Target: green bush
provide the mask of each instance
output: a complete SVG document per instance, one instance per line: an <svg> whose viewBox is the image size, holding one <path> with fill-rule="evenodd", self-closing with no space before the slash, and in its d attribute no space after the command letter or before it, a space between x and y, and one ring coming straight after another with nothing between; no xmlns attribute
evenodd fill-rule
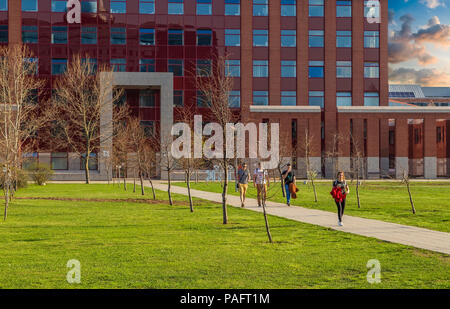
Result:
<svg viewBox="0 0 450 309"><path fill-rule="evenodd" d="M51 176L53 175L53 171L50 167L49 165L40 163L41 164L34 163L30 165L27 168L29 175L36 185L45 185L48 180L50 180Z"/></svg>
<svg viewBox="0 0 450 309"><path fill-rule="evenodd" d="M27 173L22 169L17 169L14 176L16 177L16 178L12 180L13 184L18 189L24 188L28 186L28 182L29 178ZM0 172L0 189L3 189L4 184L5 180L5 174L2 172Z"/></svg>

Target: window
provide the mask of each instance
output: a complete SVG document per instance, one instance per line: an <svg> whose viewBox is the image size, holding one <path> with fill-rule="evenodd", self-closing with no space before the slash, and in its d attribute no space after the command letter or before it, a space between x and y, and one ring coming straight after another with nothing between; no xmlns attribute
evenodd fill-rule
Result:
<svg viewBox="0 0 450 309"><path fill-rule="evenodd" d="M139 93L139 107L155 107L156 95L155 91L151 90L140 90Z"/></svg>
<svg viewBox="0 0 450 309"><path fill-rule="evenodd" d="M203 108L207 108L211 106L211 105L207 97L201 91L197 91L197 107Z"/></svg>
<svg viewBox="0 0 450 309"><path fill-rule="evenodd" d="M52 152L51 155L51 166L52 170L67 170L68 168L68 153L58 152Z"/></svg>
<svg viewBox="0 0 450 309"><path fill-rule="evenodd" d="M364 106L379 106L379 94L376 92L365 92L364 95Z"/></svg>
<svg viewBox="0 0 450 309"><path fill-rule="evenodd" d="M253 105L268 105L269 100L269 96L268 91L253 91Z"/></svg>
<svg viewBox="0 0 450 309"><path fill-rule="evenodd" d="M39 160L39 156L37 152L32 152L34 153L24 153L22 157L23 157L23 161L22 166L23 169L28 169L31 165L36 164L37 164Z"/></svg>
<svg viewBox="0 0 450 309"><path fill-rule="evenodd" d="M324 15L324 0L309 0L309 16L312 17L323 17Z"/></svg>
<svg viewBox="0 0 450 309"><path fill-rule="evenodd" d="M379 48L379 31L365 31L364 34L364 47L367 48Z"/></svg>
<svg viewBox="0 0 450 309"><path fill-rule="evenodd" d="M284 47L296 47L296 38L297 40L296 34L296 30L281 30L281 46Z"/></svg>
<svg viewBox="0 0 450 309"><path fill-rule="evenodd" d="M225 29L225 46L240 46L240 29Z"/></svg>
<svg viewBox="0 0 450 309"><path fill-rule="evenodd" d="M91 170L98 170L98 157L96 153L90 153L89 158L88 165L88 169ZM85 168L85 162L86 154L82 154L80 160L80 170L84 170Z"/></svg>
<svg viewBox="0 0 450 309"><path fill-rule="evenodd" d="M285 60L281 61L281 77L296 77L296 61L290 60Z"/></svg>
<svg viewBox="0 0 450 309"><path fill-rule="evenodd" d="M240 77L240 60L226 60L226 72L227 76L236 77Z"/></svg>
<svg viewBox="0 0 450 309"><path fill-rule="evenodd" d="M352 46L352 31L337 31L336 43L336 47L349 48L353 47Z"/></svg>
<svg viewBox="0 0 450 309"><path fill-rule="evenodd" d="M268 45L268 30L253 30L253 46L260 47L267 47Z"/></svg>
<svg viewBox="0 0 450 309"><path fill-rule="evenodd" d="M286 106L295 106L297 98L296 97L296 91L282 91L281 94L281 105Z"/></svg>
<svg viewBox="0 0 450 309"><path fill-rule="evenodd" d="M67 26L53 26L52 29L51 43L54 44L67 44Z"/></svg>
<svg viewBox="0 0 450 309"><path fill-rule="evenodd" d="M140 31L140 45L155 45L155 30L153 29L141 28Z"/></svg>
<svg viewBox="0 0 450 309"><path fill-rule="evenodd" d="M113 13L126 13L126 0L111 0L110 5L110 12Z"/></svg>
<svg viewBox="0 0 450 309"><path fill-rule="evenodd" d="M111 28L111 44L116 45L116 44L121 45L125 45L126 43L126 28L120 27L121 28L113 27L115 28Z"/></svg>
<svg viewBox="0 0 450 309"><path fill-rule="evenodd" d="M207 29L201 29L197 30L197 45L200 46L211 46L212 44L212 31Z"/></svg>
<svg viewBox="0 0 450 309"><path fill-rule="evenodd" d="M51 7L52 12L66 12L67 8L67 1L65 0L64 1L58 0L52 0Z"/></svg>
<svg viewBox="0 0 450 309"><path fill-rule="evenodd" d="M324 31L320 30L310 30L309 33L309 47L324 47Z"/></svg>
<svg viewBox="0 0 450 309"><path fill-rule="evenodd" d="M67 59L54 58L53 60L52 58L52 75L59 75L64 73L66 69L67 65Z"/></svg>
<svg viewBox="0 0 450 309"><path fill-rule="evenodd" d="M183 30L175 29L169 29L168 32L168 45L183 45Z"/></svg>
<svg viewBox="0 0 450 309"><path fill-rule="evenodd" d="M154 121L149 121L141 120L140 123L141 126L144 130L145 134L147 137L151 137L154 135L155 129L155 125Z"/></svg>
<svg viewBox="0 0 450 309"><path fill-rule="evenodd" d="M240 14L240 0L225 0L225 15L235 16L239 16Z"/></svg>
<svg viewBox="0 0 450 309"><path fill-rule="evenodd" d="M155 72L155 60L153 59L140 59L140 72Z"/></svg>
<svg viewBox="0 0 450 309"><path fill-rule="evenodd" d="M320 106L322 109L324 106L324 92L322 91L310 91L309 94L309 105L312 106Z"/></svg>
<svg viewBox="0 0 450 309"><path fill-rule="evenodd" d="M8 11L8 0L0 0L0 11Z"/></svg>
<svg viewBox="0 0 450 309"><path fill-rule="evenodd" d="M180 15L184 14L184 0L168 0L168 14Z"/></svg>
<svg viewBox="0 0 450 309"><path fill-rule="evenodd" d="M336 105L339 106L352 106L352 93L350 92L337 92L336 97Z"/></svg>
<svg viewBox="0 0 450 309"><path fill-rule="evenodd" d="M0 25L0 43L8 43L8 25Z"/></svg>
<svg viewBox="0 0 450 309"><path fill-rule="evenodd" d="M436 142L438 143L442 143L444 140L443 131L443 127L438 126L437 128L436 126Z"/></svg>
<svg viewBox="0 0 450 309"><path fill-rule="evenodd" d="M172 72L174 75L175 76L183 76L183 60L181 59L169 59L168 62L168 72Z"/></svg>
<svg viewBox="0 0 450 309"><path fill-rule="evenodd" d="M24 58L24 68L26 72L32 74L37 75L38 73L38 58Z"/></svg>
<svg viewBox="0 0 450 309"><path fill-rule="evenodd" d="M230 108L240 108L240 91L238 90L236 91L230 91L229 94L228 104Z"/></svg>
<svg viewBox="0 0 450 309"><path fill-rule="evenodd" d="M268 77L269 73L268 64L268 60L254 60L253 63L253 77Z"/></svg>
<svg viewBox="0 0 450 309"><path fill-rule="evenodd" d="M81 11L84 13L97 13L97 1L82 1L81 4Z"/></svg>
<svg viewBox="0 0 450 309"><path fill-rule="evenodd" d="M197 15L212 15L212 0L197 0Z"/></svg>
<svg viewBox="0 0 450 309"><path fill-rule="evenodd" d="M22 42L25 43L38 43L38 30L37 26L22 26Z"/></svg>
<svg viewBox="0 0 450 309"><path fill-rule="evenodd" d="M110 59L110 63L112 68L114 72L125 72L126 70L126 59L122 58L112 58L114 59Z"/></svg>
<svg viewBox="0 0 450 309"><path fill-rule="evenodd" d="M376 6L368 5L369 3L370 2L374 3L375 1L364 1L364 17L367 18L379 18L380 16L380 6Z"/></svg>
<svg viewBox="0 0 450 309"><path fill-rule="evenodd" d="M337 5L336 10L336 17L351 17L352 15L352 1L336 1Z"/></svg>
<svg viewBox="0 0 450 309"><path fill-rule="evenodd" d="M324 76L324 62L322 61L309 61L309 78L323 78Z"/></svg>
<svg viewBox="0 0 450 309"><path fill-rule="evenodd" d="M375 62L365 62L364 65L364 77L367 78L379 78L379 63Z"/></svg>
<svg viewBox="0 0 450 309"><path fill-rule="evenodd" d="M97 42L97 27L81 27L81 44L96 44Z"/></svg>
<svg viewBox="0 0 450 309"><path fill-rule="evenodd" d="M198 59L197 62L196 72L197 76L209 76L211 73L211 60L207 59Z"/></svg>
<svg viewBox="0 0 450 309"><path fill-rule="evenodd" d="M174 90L174 94L173 96L174 102L174 106L177 107L183 107L183 90Z"/></svg>
<svg viewBox="0 0 450 309"><path fill-rule="evenodd" d="M268 0L253 0L253 16L268 16Z"/></svg>
<svg viewBox="0 0 450 309"><path fill-rule="evenodd" d="M415 144L419 144L420 142L420 132L418 128L414 128L414 142Z"/></svg>
<svg viewBox="0 0 450 309"><path fill-rule="evenodd" d="M38 10L38 1L36 0L22 0L22 11L27 12L37 12Z"/></svg>
<svg viewBox="0 0 450 309"><path fill-rule="evenodd" d="M97 67L98 67L97 63L97 59L93 58L82 58L82 64L88 66L87 68L90 72L90 74L95 74L96 71L97 73ZM90 67L90 71L89 69Z"/></svg>
<svg viewBox="0 0 450 309"><path fill-rule="evenodd" d="M154 14L155 12L155 0L139 0L139 10L140 14Z"/></svg>
<svg viewBox="0 0 450 309"><path fill-rule="evenodd" d="M281 0L281 16L296 16L296 0Z"/></svg>
<svg viewBox="0 0 450 309"><path fill-rule="evenodd" d="M336 70L337 78L351 78L352 76L352 62L350 61L337 61L336 64Z"/></svg>

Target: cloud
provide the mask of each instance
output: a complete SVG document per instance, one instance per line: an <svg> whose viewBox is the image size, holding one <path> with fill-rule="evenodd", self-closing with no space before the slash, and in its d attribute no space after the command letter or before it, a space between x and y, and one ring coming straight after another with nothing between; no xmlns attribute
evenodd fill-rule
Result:
<svg viewBox="0 0 450 309"><path fill-rule="evenodd" d="M438 7L441 6L445 7L445 3L443 1L439 0L420 0L420 2L429 8L433 9Z"/></svg>
<svg viewBox="0 0 450 309"><path fill-rule="evenodd" d="M450 74L446 72L441 71L437 69L430 69L426 68L424 69L402 68L396 69L390 69L389 76L389 83L406 84L418 84L422 86L438 86L447 87L450 83Z"/></svg>

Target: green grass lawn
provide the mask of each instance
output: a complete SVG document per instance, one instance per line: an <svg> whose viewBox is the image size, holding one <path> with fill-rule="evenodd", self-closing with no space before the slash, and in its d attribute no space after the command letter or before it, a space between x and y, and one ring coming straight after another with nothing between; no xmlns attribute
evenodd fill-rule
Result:
<svg viewBox="0 0 450 309"><path fill-rule="evenodd" d="M268 244L262 215L245 209L229 208L230 225L221 225L221 206L210 202L196 200L195 213L190 213L184 197L175 194L176 206L168 206L167 202L149 203L129 202L140 195L132 193L131 187L126 191L106 185L87 185L51 184L44 187L31 186L18 192L20 197L43 197L113 199L118 200L107 202L17 199L12 204L7 221L0 223L0 288L450 288L450 256L390 243L270 216L269 218L275 243ZM367 263L371 259L378 259L381 264L381 283L373 286L366 281ZM81 284L66 283L67 263L71 258L81 261ZM167 193L157 191L159 200L167 199Z"/></svg>
<svg viewBox="0 0 450 309"><path fill-rule="evenodd" d="M346 215L356 216L421 227L439 231L450 232L450 182L414 182L410 185L417 214L412 214L409 198L406 187L398 182L373 182L367 181L360 188L360 194L361 208L358 209L356 196L355 185L349 182L350 190L345 210ZM291 200L291 205L336 212L336 206L330 194L332 182L317 182L318 202L314 202L314 197L312 186L299 181L298 185L299 191L297 200ZM282 196L280 183L273 183L268 190L268 196L269 200L283 203L287 202ZM215 192L222 192L221 183L207 183L201 182L190 186L194 189ZM256 198L256 190L251 183L249 187L248 197ZM235 190L233 181L229 188L229 194L240 195ZM178 182L174 185L187 186L182 182Z"/></svg>

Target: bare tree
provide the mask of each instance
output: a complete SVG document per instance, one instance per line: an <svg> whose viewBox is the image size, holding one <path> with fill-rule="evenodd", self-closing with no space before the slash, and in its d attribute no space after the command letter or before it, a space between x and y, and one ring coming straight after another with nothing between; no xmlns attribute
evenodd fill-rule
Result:
<svg viewBox="0 0 450 309"><path fill-rule="evenodd" d="M76 153L83 159L86 183L90 183L89 163L91 154L99 152L100 142L113 139L113 130L109 130L118 120L123 119L127 113L125 106L114 105L114 102L121 97L121 90L110 92L113 87L113 74L111 69L105 66L97 67L97 64L88 58L82 58L81 55L75 55L69 63L66 71L61 77L56 80L54 88L56 93L54 106L58 110L62 116L57 119L57 124L61 145L61 147L68 148L68 150ZM114 109L112 120L100 121L101 115L104 111L109 109L113 105Z"/></svg>
<svg viewBox="0 0 450 309"><path fill-rule="evenodd" d="M154 187L152 179L157 162L155 149L152 146L152 144L146 144L143 146L142 157L141 161L142 160L144 171L144 173L150 185L152 190L153 200L156 200L156 196Z"/></svg>
<svg viewBox="0 0 450 309"><path fill-rule="evenodd" d="M314 149L313 148L313 143L314 137L313 135L309 133L309 129L307 128L306 128L304 137L303 142L301 146L305 159L306 174L307 178L311 183L313 189L315 202L318 202L316 187L314 182L318 176L318 172L312 167L311 160L312 153L316 150Z"/></svg>
<svg viewBox="0 0 450 309"><path fill-rule="evenodd" d="M364 167L365 154L364 153L364 145L361 145L361 143L358 139L354 138L353 134L350 135L350 136L352 144L352 174L356 179L356 192L358 208L361 208L359 189L360 189L360 177L365 174Z"/></svg>
<svg viewBox="0 0 450 309"><path fill-rule="evenodd" d="M414 204L414 203L411 192L410 185L410 178L408 173L404 168L403 170L401 182L402 183L406 185L410 203L413 215L414 214L416 214L416 210Z"/></svg>
<svg viewBox="0 0 450 309"><path fill-rule="evenodd" d="M173 137L170 135L166 135L168 136L163 137L159 143L157 139L154 139L153 144L154 147L158 147L158 143L160 145L159 149L160 149L159 153L160 155L159 159L159 163L163 171L167 173L168 187L168 193L169 203L172 207L173 203L171 188L171 179L172 173L179 165L179 160L172 156L172 145Z"/></svg>

